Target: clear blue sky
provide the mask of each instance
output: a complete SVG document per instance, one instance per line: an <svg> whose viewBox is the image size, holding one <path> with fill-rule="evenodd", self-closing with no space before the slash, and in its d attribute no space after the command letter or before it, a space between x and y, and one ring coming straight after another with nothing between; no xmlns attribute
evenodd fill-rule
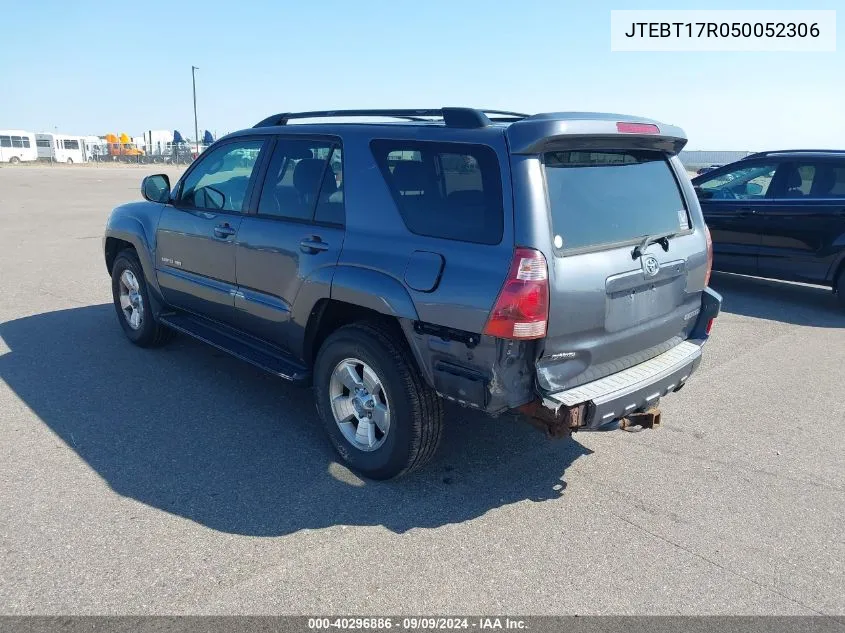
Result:
<svg viewBox="0 0 845 633"><path fill-rule="evenodd" d="M191 65L197 65L198 126L222 133L249 126L269 114L289 110L376 107L430 107L464 105L524 111L598 110L643 115L683 126L690 138L689 149L763 149L775 147L845 147L845 45L839 28L837 53L610 53L610 9L777 9L800 8L794 2L741 0L701 2L525 0L497 3L460 0L416 2L367 0L178 2L150 0L135 3L91 0L4 1L2 51L0 58L0 127L88 134L123 132L139 136L144 129L176 129L193 137ZM838 9L840 27L845 10L843 0L812 0L800 9Z"/></svg>

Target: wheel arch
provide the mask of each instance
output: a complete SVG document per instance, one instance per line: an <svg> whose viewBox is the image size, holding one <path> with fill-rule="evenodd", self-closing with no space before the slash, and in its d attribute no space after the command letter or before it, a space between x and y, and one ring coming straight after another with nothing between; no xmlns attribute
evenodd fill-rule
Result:
<svg viewBox="0 0 845 633"><path fill-rule="evenodd" d="M840 252L830 267L828 279L832 285L835 292L837 290L837 286L839 281L845 273L845 235L841 236L835 241L834 246L838 246Z"/></svg>
<svg viewBox="0 0 845 633"><path fill-rule="evenodd" d="M149 213L149 203L130 203L114 210L109 218L104 235L103 244L103 250L107 272L111 275L114 259L123 248L131 247L135 252L141 264L148 287L160 298L160 292L157 282L155 271L153 238L155 234L155 226L161 213ZM139 205L146 208L139 209Z"/></svg>
<svg viewBox="0 0 845 633"><path fill-rule="evenodd" d="M412 331L410 324L418 320L418 315L408 291L398 280L383 273L369 269L345 266L338 266L335 271L332 279L330 296L317 301L311 309L304 333L303 356L308 365L312 367L321 345L330 334L339 328L352 323L365 321L375 323L391 333L407 347L427 383L432 384L431 374L416 346L408 338L407 332Z"/></svg>

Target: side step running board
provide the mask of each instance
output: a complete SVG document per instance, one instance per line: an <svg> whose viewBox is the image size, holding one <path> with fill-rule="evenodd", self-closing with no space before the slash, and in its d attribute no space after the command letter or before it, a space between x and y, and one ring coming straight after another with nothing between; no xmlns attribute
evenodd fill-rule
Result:
<svg viewBox="0 0 845 633"><path fill-rule="evenodd" d="M159 319L163 324L177 331L188 335L260 368L281 378L294 382L307 382L310 378L310 372L307 368L285 355L282 351L224 325L208 321L203 318L181 313L162 314Z"/></svg>

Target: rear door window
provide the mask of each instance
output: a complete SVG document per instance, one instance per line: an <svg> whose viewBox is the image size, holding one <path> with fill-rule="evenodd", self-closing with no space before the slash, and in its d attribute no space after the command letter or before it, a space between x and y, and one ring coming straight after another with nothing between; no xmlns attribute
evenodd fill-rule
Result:
<svg viewBox="0 0 845 633"><path fill-rule="evenodd" d="M630 150L626 151L562 151L545 153L543 157L556 246L565 250L588 248L630 241L650 235L666 235L688 230L690 222L678 183L665 156L659 152Z"/></svg>
<svg viewBox="0 0 845 633"><path fill-rule="evenodd" d="M486 145L377 139L370 142L373 154L408 229L416 234L439 238L492 245L500 243L503 235L504 214L500 168L495 150Z"/></svg>
<svg viewBox="0 0 845 633"><path fill-rule="evenodd" d="M819 161L811 163L801 163L787 162L783 164L782 190L779 197L816 199L839 198L845 197L845 164L835 161ZM798 180L799 175L801 180L799 185Z"/></svg>
<svg viewBox="0 0 845 633"><path fill-rule="evenodd" d="M340 149L333 141L286 138L279 138L268 168L258 207L259 215L295 220L324 222L331 224L344 224L344 215L342 176L342 158Z"/></svg>

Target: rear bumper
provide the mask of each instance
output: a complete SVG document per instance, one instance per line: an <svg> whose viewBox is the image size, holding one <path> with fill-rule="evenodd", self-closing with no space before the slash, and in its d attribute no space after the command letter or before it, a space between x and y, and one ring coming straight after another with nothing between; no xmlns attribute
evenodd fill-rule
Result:
<svg viewBox="0 0 845 633"><path fill-rule="evenodd" d="M562 407L569 409L586 405L578 427L585 430L596 430L632 413L644 410L656 404L660 398L681 388L700 364L703 345L709 337L709 323L720 314L721 296L707 287L703 294L700 314L690 338L656 357L622 371L582 385L547 395L543 398L543 404L557 413Z"/></svg>
<svg viewBox="0 0 845 633"><path fill-rule="evenodd" d="M587 404L580 429L595 430L629 414L646 409L656 404L660 398L678 389L685 384L700 363L702 342L687 340L655 358L620 372L592 382L546 396L544 402L547 407L557 409L564 407L570 408Z"/></svg>

